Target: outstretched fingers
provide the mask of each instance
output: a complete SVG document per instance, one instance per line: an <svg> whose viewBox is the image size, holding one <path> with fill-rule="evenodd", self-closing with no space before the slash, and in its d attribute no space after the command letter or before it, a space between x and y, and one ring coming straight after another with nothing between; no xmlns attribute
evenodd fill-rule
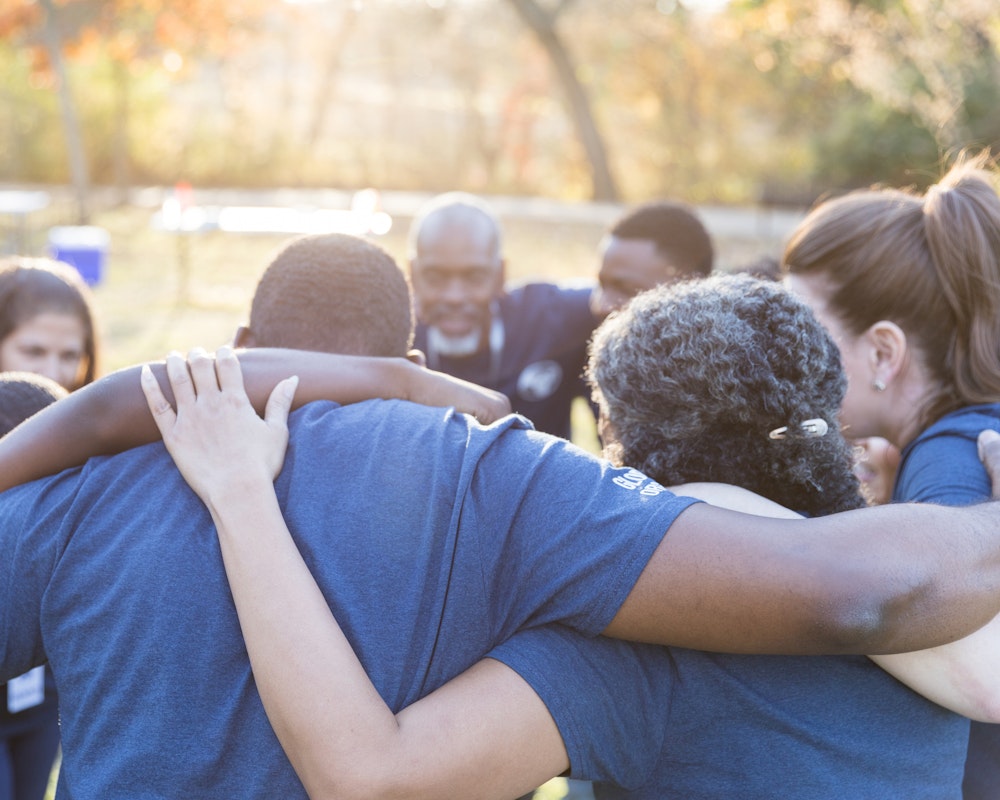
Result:
<svg viewBox="0 0 1000 800"><path fill-rule="evenodd" d="M233 349L228 346L222 346L216 351L215 362L215 373L219 386L223 392L233 391L244 395L245 391L241 367Z"/></svg>
<svg viewBox="0 0 1000 800"><path fill-rule="evenodd" d="M165 360L168 379L175 398L176 405L178 409L193 403L195 399L195 388L185 359L178 352L171 352Z"/></svg>
<svg viewBox="0 0 1000 800"><path fill-rule="evenodd" d="M202 348L198 347L189 351L186 367L189 372L193 383L195 396L218 393L220 387L216 371L216 360Z"/></svg>

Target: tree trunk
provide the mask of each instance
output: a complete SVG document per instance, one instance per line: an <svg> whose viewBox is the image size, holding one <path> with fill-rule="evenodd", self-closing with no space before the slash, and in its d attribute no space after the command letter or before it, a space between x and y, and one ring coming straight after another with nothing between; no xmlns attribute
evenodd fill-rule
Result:
<svg viewBox="0 0 1000 800"><path fill-rule="evenodd" d="M328 57L321 76L320 83L312 108L313 112L312 120L308 127L304 144L306 148L311 150L319 141L322 135L326 118L339 74L343 50L352 33L357 20L357 12L352 8L341 11L341 23L337 34L328 45Z"/></svg>
<svg viewBox="0 0 1000 800"><path fill-rule="evenodd" d="M52 0L38 0L45 13L45 22L44 26L46 43L53 69L56 74L62 118L67 147L71 177L77 204L77 218L79 224L87 224L89 220L89 179L80 126L68 81L62 54L60 36L56 25Z"/></svg>
<svg viewBox="0 0 1000 800"><path fill-rule="evenodd" d="M566 4L562 3L552 12L547 11L534 0L510 0L517 12L539 40L553 64L563 91L570 115L591 167L592 195L593 200L613 202L618 200L618 189L610 168L605 145L592 111L588 95L577 77L575 67L555 28L555 17Z"/></svg>
<svg viewBox="0 0 1000 800"><path fill-rule="evenodd" d="M128 203L131 189L131 166L129 129L130 111L130 75L128 65L116 58L112 64L116 107L112 167L118 205L123 206Z"/></svg>

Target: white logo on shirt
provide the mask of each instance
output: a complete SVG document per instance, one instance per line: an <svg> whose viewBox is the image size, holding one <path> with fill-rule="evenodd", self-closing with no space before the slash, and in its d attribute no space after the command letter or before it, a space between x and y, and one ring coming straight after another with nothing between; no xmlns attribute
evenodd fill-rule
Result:
<svg viewBox="0 0 1000 800"><path fill-rule="evenodd" d="M618 475L612 479L615 484L629 490L634 490L639 489L640 495L652 497L666 491L665 487L652 480L642 473L634 469L630 469L623 474Z"/></svg>
<svg viewBox="0 0 1000 800"><path fill-rule="evenodd" d="M564 373L558 362L550 360L544 360L530 364L520 373L517 383L517 391L520 396L529 401L543 400L549 397L558 389Z"/></svg>

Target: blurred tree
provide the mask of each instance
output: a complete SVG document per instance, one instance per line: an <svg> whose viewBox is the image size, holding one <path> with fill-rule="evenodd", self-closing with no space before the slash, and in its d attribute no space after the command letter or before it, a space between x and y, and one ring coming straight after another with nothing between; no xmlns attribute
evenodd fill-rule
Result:
<svg viewBox="0 0 1000 800"><path fill-rule="evenodd" d="M210 53L228 53L244 44L244 33L258 24L270 5L268 0L242 0L238 3L219 3L214 0L41 0L37 6L33 0L6 0L0 16L0 37L20 40L32 53L36 71L55 73L60 94L64 129L73 182L76 189L81 220L87 217L88 162L84 154L83 137L66 74L64 59L81 60L100 56L108 59L112 68L115 132L110 139L112 171L123 197L130 181L131 141L129 136L131 75L139 64L150 63L171 72L178 72L192 55ZM39 31L44 35L44 47L38 42Z"/></svg>
<svg viewBox="0 0 1000 800"><path fill-rule="evenodd" d="M578 76L574 62L562 41L556 27L559 16L572 4L574 0L556 0L548 8L536 0L510 0L520 17L536 36L550 58L559 80L576 131L592 169L592 199L603 201L613 201L618 199L618 188L611 171L603 138L596 122L588 95Z"/></svg>
<svg viewBox="0 0 1000 800"><path fill-rule="evenodd" d="M962 148L996 147L1000 142L1000 21L993 0L827 0L807 5L785 0L735 0L729 12L747 32L746 43L755 52L754 65L768 74L770 89L783 103L773 108L779 131L799 142L808 142L813 154L808 159L811 181L827 187L852 187L878 181L922 184L932 180L944 158Z"/></svg>
<svg viewBox="0 0 1000 800"><path fill-rule="evenodd" d="M321 138L326 118L332 101L345 47L355 28L358 15L357 8L351 5L344 9L337 9L338 26L327 47L327 53L320 76L319 84L311 109L311 117L303 144L306 149L311 150Z"/></svg>
<svg viewBox="0 0 1000 800"><path fill-rule="evenodd" d="M36 45L35 68L51 71L59 99L59 104L64 131L68 162L77 208L77 221L84 225L89 219L88 197L89 193L89 175L77 112L63 59L63 37L52 0L41 0L37 5L30 0L10 0L10 4L0 11L0 36L7 37L16 35L21 30L40 26L43 44Z"/></svg>
<svg viewBox="0 0 1000 800"><path fill-rule="evenodd" d="M953 152L977 140L984 145L1000 142L1000 131L995 127L997 105L1000 100L1000 19L996 3L991 0L888 0L870 3L829 2L825 13L816 15L816 35L830 40L840 50L838 62L850 81L882 104L909 115L933 136L942 152ZM989 123L984 130L978 115L988 109Z"/></svg>

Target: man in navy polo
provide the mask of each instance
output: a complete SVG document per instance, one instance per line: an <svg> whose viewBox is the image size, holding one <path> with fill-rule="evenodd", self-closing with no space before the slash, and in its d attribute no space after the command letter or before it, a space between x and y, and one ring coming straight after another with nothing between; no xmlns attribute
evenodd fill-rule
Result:
<svg viewBox="0 0 1000 800"><path fill-rule="evenodd" d="M677 201L657 200L631 208L616 221L601 242L598 281L567 284L532 282L506 289L501 227L492 209L479 197L454 191L431 199L412 223L409 238L409 265L418 320L415 347L426 353L429 367L507 394L515 411L530 419L538 430L569 439L571 406L574 398L590 396L581 379L589 339L598 322L640 292L669 281L710 274L713 263L713 248L708 232L691 207Z"/></svg>

